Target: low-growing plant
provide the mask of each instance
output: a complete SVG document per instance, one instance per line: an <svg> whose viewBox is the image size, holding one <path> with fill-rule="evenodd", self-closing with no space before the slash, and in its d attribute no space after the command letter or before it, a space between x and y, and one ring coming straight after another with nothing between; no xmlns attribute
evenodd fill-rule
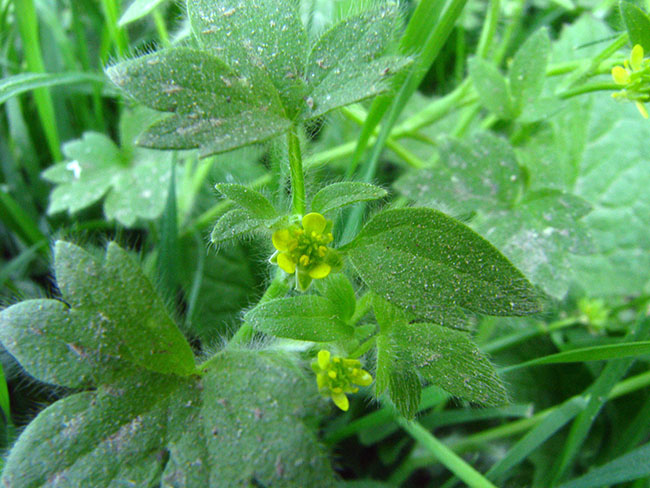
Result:
<svg viewBox="0 0 650 488"><path fill-rule="evenodd" d="M0 128L12 138L0 150L9 156L0 206L8 230L4 297L28 296L0 311L0 341L13 359L5 358L10 386L15 378L48 392L47 405L28 423L15 415L18 389L0 391L8 451L1 480L6 487L67 486L323 486L433 486L602 486L648 478L648 363L650 323L647 316L650 269L646 102L650 101L650 19L643 9L629 2L511 1L330 2L286 0L190 0L174 7L159 0L135 0L118 20L119 2L104 0L92 15L70 2L71 31L47 2L0 2L0 26L15 24L28 72L13 73L16 45L6 42L6 67L0 93L7 110ZM47 44L38 40L35 7L63 56L82 67L45 73ZM107 78L92 70L83 22L92 16L104 29L97 56ZM130 48L134 26L157 35L161 46ZM36 119L26 120L17 95L33 89ZM47 168L23 162L36 147L49 154ZM68 103L83 123L59 125ZM167 32L168 21L180 15L186 20L175 36ZM47 275L48 242L52 244L53 280ZM27 126L44 134L44 144L32 141ZM59 149L61 134L82 133ZM71 86L87 87L62 95L57 85ZM523 21L526 10L537 19L530 25ZM468 422L484 422L475 434ZM359 444L340 443L356 435ZM634 402L615 401L632 394Z"/></svg>

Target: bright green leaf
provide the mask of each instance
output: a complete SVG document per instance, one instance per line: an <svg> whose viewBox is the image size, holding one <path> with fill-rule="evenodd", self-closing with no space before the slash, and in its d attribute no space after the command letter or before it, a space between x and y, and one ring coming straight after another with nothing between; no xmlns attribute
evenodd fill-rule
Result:
<svg viewBox="0 0 650 488"><path fill-rule="evenodd" d="M646 53L650 52L650 18L642 9L630 2L623 0L619 3L621 15L625 23L632 45L640 44Z"/></svg>
<svg viewBox="0 0 650 488"><path fill-rule="evenodd" d="M101 84L105 83L105 77L91 73L74 73L23 73L16 75L3 77L0 83L0 105L13 97L36 89L54 86L67 85L82 83L97 83Z"/></svg>
<svg viewBox="0 0 650 488"><path fill-rule="evenodd" d="M473 222L473 227L482 235L501 250L534 284L539 286L548 294L561 299L566 295L573 275L570 259L572 254L587 254L593 251L593 246L583 219L591 209L590 205L579 197L554 191L529 194L526 200L511 208L488 210Z"/></svg>
<svg viewBox="0 0 650 488"><path fill-rule="evenodd" d="M496 67L491 63L481 58L474 57L469 60L469 72L473 83L479 95L480 100L483 106L498 116L505 119L510 119L514 116L512 104L506 80Z"/></svg>
<svg viewBox="0 0 650 488"><path fill-rule="evenodd" d="M342 339L349 339L353 333L353 329L344 322L337 306L329 300L323 297L312 295L304 295L294 297L277 299L265 302L251 310L245 315L244 320L259 331L274 336L299 340L319 342L327 342Z"/></svg>
<svg viewBox="0 0 650 488"><path fill-rule="evenodd" d="M269 200L265 196L258 192L245 186L237 184L233 184L219 183L214 187L227 198L233 201L245 209L253 217L261 219L271 219L277 216L277 212Z"/></svg>
<svg viewBox="0 0 650 488"><path fill-rule="evenodd" d="M356 182L342 182L333 184L321 189L313 198L311 204L312 211L323 214L358 202L375 200L385 197L388 193L383 189L371 184Z"/></svg>
<svg viewBox="0 0 650 488"><path fill-rule="evenodd" d="M433 209L411 208L385 211L377 215L367 223L355 240L342 249L348 250L350 260L358 273L369 288L390 302L404 308L418 317L435 317L440 320L446 307L455 308L459 306L481 313L497 315L524 315L541 311L540 295L519 271L491 245L463 224Z"/></svg>
<svg viewBox="0 0 650 488"><path fill-rule="evenodd" d="M522 109L536 100L541 94L546 73L546 68L551 45L548 32L545 28L541 28L529 37L518 50L515 55L509 72L510 90L516 114L521 113Z"/></svg>
<svg viewBox="0 0 650 488"><path fill-rule="evenodd" d="M523 180L523 176L512 148L505 140L488 133L482 133L475 136L467 143L451 139L445 140L440 149L440 160L436 166L428 169L411 171L394 184L398 191L421 205L432 206L447 212L458 214L496 206L510 205L517 197Z"/></svg>

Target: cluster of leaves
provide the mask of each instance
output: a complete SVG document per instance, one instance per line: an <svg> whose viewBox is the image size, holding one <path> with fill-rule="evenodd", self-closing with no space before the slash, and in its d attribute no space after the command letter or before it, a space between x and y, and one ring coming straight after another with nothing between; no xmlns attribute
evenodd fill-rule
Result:
<svg viewBox="0 0 650 488"><path fill-rule="evenodd" d="M626 405L612 400L649 384L647 373L623 383L650 350L650 323L642 314L650 291L647 230L649 223L647 127L633 110L593 91L612 88L604 82L627 40L650 50L650 21L642 9L623 1L618 17L582 15L573 2L534 2L533 13L554 12L572 22L557 33L550 25L530 32L511 54L513 29L500 32L502 46L489 50L502 9L493 1L482 28L472 16L481 6L458 0L411 4L341 2L335 10L327 2L284 0L187 0L187 25L170 44L159 0L134 0L119 22L112 2L103 5L111 44L121 59L128 51L127 26L152 14L164 49L110 65L105 74L128 100L148 108L123 109L116 128L120 145L90 123L59 154L52 99L44 87L99 80L87 74L19 74L0 84L0 100L6 100L12 144L25 145L21 108L12 96L32 89L51 154L60 162L42 171L26 166L26 178L54 183L45 220L31 218L46 201L30 201L20 170L2 173L13 193L1 191L0 207L21 251L0 281L11 281L11 293L36 296L12 278L29 264L43 265L47 240L57 231L96 231L100 241L113 238L111 221L118 224L118 240L141 242L142 265L112 241L102 255L59 239L54 247L55 299L28 299L0 311L0 342L28 376L67 395L41 411L14 442L1 475L7 486L73 485L111 486L127 482L141 486L324 486L355 485L339 481L317 428L327 419L309 364L323 349L371 371L375 382L351 403L340 390L335 404L353 412L324 426L326 443L354 435L380 453L378 462L337 461L363 479L384 472L379 463L395 468L388 482L395 487L419 468L440 461L472 487L523 479L529 484L551 487L597 463L605 466L565 486L634 480L650 474L643 465L621 473L620 467L644 458L648 392L635 393L644 406L633 419ZM292 227L309 211L334 221L332 248L340 262L327 277L304 282L268 264L273 233ZM481 28L476 54L467 61L468 78L446 97L430 99L415 93L443 49L456 55L465 51L465 33ZM530 408L545 409L525 421L463 439L461 428L442 444L426 430L454 423L528 416ZM0 2L0 28L17 15L24 54L32 71L41 71L30 37L31 0L20 0L12 12ZM585 365L570 375L534 374L531 365L613 359L602 368ZM622 421L621 440L604 454L599 413L603 409ZM449 450L479 449L476 465L488 471L485 478ZM118 95L110 86L77 95L102 107L101 97ZM306 193L303 168L328 163L334 176L308 173ZM375 144L361 167L359 181L332 182L353 174L369 145ZM485 446L507 433L527 432L518 442ZM397 175L375 173L382 162L397 163ZM7 420L11 417L8 394L0 390L0 405ZM525 2L514 2L513 26L519 25ZM612 38L613 29L627 29L603 50L598 41ZM301 160L301 148L328 148ZM83 29L78 10L72 9L77 37ZM347 130L341 113L363 129ZM378 95L367 112L357 103ZM511 367L498 371L486 354ZM103 219L92 220L103 198ZM363 397L374 398L380 409L369 408ZM399 196L371 183L379 179ZM208 249L204 233L214 221ZM317 26L328 15L332 20L325 30ZM564 439L553 435L570 423ZM319 135L308 132L327 120ZM71 215L85 223L67 226ZM66 38L59 25L52 37ZM213 187L223 199L214 204ZM435 86L450 86L440 76ZM343 169L329 159L344 159Z"/></svg>

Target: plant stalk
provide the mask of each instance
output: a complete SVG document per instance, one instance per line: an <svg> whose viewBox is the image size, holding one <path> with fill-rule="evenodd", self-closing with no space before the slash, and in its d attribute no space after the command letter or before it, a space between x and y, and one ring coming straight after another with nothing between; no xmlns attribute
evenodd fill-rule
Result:
<svg viewBox="0 0 650 488"><path fill-rule="evenodd" d="M300 146L300 141L298 137L296 127L292 126L287 135L288 147L288 153L290 166L291 178L292 210L294 214L304 215L306 210L304 177L301 151Z"/></svg>

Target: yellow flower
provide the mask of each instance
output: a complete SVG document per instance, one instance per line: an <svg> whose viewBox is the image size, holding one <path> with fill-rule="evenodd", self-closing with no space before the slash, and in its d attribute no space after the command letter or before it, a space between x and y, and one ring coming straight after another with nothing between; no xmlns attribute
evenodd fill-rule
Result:
<svg viewBox="0 0 650 488"><path fill-rule="evenodd" d="M346 394L358 392L359 388L354 385L363 386L367 386L371 384L373 380L372 376L366 371L362 369L360 361L353 359L347 359L339 357L331 357L330 351L324 350L320 350L317 357L317 360L312 363L312 369L316 374L317 383L319 391L324 397L331 397L336 406L342 410L347 411L349 407L349 401Z"/></svg>
<svg viewBox="0 0 650 488"><path fill-rule="evenodd" d="M327 246L334 240L331 231L332 223L319 213L310 213L303 216L301 224L278 230L272 236L272 241L277 252L270 260L289 274L296 274L298 287L303 290L307 288L313 279L322 279L329 275L333 268L339 265L339 259L337 253Z"/></svg>
<svg viewBox="0 0 650 488"><path fill-rule="evenodd" d="M611 95L616 99L627 99L635 102L637 108L643 117L647 119L649 115L644 103L650 100L650 62L644 59L644 51L642 46L638 44L633 47L629 60L624 60L624 66L615 66L612 70L611 74L614 81L617 85L625 87L620 91Z"/></svg>

